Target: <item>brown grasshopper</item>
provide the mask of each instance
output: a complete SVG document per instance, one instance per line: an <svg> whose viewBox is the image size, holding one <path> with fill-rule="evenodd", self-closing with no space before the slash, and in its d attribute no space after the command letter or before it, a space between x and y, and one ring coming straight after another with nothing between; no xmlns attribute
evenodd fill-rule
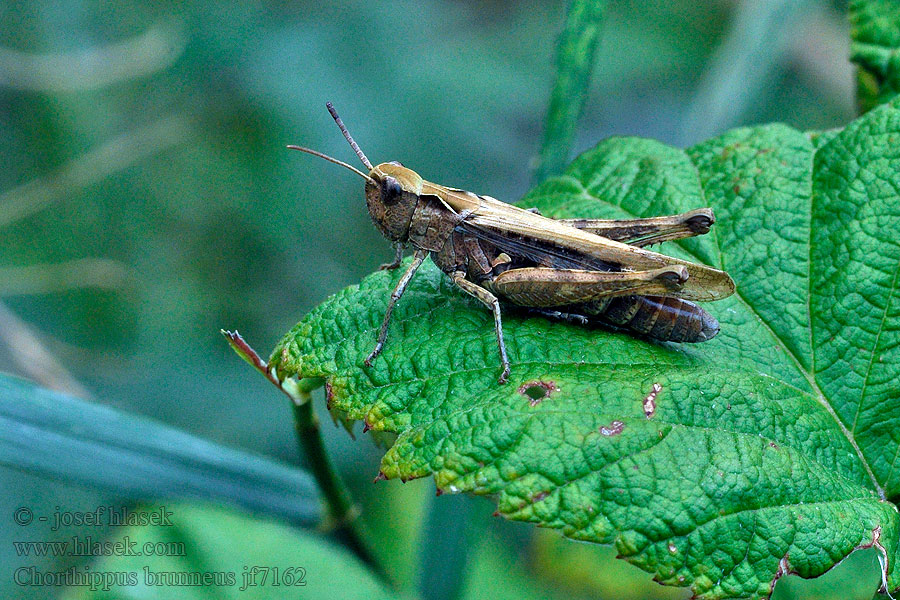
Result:
<svg viewBox="0 0 900 600"><path fill-rule="evenodd" d="M376 344L364 362L368 367L384 347L392 310L429 252L433 261L460 288L492 310L502 369L499 383L506 383L510 369L503 334L499 298L548 316L584 323L599 321L662 341L702 342L712 338L720 331L717 320L691 300L710 301L727 297L736 290L732 279L723 271L645 250L643 246L707 233L715 220L711 209L703 208L672 216L621 220L575 219L557 220L483 196L429 182L396 161L373 166L356 144L330 102L326 106L348 142L369 172L365 173L348 164L308 148L288 146L343 166L364 178L367 207L376 227L395 245L396 259L382 268L398 268L406 245L414 247L413 259L392 292Z"/></svg>

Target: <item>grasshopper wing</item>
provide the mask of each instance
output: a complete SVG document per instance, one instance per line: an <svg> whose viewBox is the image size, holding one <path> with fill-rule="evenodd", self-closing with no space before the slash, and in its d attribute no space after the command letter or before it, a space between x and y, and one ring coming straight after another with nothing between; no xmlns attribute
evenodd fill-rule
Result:
<svg viewBox="0 0 900 600"><path fill-rule="evenodd" d="M730 296L735 290L734 282L727 273L707 266L682 260L605 238L569 225L499 201L493 198L425 182L423 192L439 196L445 204L463 217L460 227L478 237L495 245L512 256L526 257L538 263L546 263L561 268L588 269L607 271L644 271L682 264L687 269L689 277L681 289L667 294L689 300L712 301Z"/></svg>

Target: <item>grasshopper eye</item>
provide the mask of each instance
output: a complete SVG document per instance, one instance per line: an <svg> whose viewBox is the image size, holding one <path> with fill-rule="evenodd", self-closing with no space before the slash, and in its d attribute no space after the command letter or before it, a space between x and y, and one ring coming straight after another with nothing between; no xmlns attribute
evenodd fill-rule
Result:
<svg viewBox="0 0 900 600"><path fill-rule="evenodd" d="M400 200L403 191L402 187L396 178L395 178L389 176L384 179L382 186L382 199L385 204L393 204Z"/></svg>

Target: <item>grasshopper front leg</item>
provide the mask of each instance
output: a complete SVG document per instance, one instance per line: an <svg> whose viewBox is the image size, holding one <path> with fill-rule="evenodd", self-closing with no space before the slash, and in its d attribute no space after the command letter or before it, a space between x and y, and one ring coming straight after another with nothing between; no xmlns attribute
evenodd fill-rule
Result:
<svg viewBox="0 0 900 600"><path fill-rule="evenodd" d="M510 372L510 365L506 350L502 327L501 314L499 300L488 290L478 285L467 280L462 272L455 272L452 277L453 282L464 291L472 296L484 304L492 310L495 323L495 329L500 356L503 369L498 383L503 384L507 382Z"/></svg>
<svg viewBox="0 0 900 600"><path fill-rule="evenodd" d="M412 262L395 287L391 294L382 325L374 348L364 362L367 367L371 365L371 361L379 355L383 348L386 337L391 316L394 306L403 294L407 286L427 255L427 251L418 249L414 253Z"/></svg>
<svg viewBox="0 0 900 600"><path fill-rule="evenodd" d="M379 270L393 270L399 267L402 261L404 249L404 245L398 241L393 244L395 251L395 256L394 260L390 263L384 263L379 266Z"/></svg>

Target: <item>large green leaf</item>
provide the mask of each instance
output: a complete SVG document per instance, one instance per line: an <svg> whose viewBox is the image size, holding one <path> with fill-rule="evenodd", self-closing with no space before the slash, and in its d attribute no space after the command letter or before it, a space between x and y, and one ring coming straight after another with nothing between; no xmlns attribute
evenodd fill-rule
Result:
<svg viewBox="0 0 900 600"><path fill-rule="evenodd" d="M386 477L408 479L433 474L440 491L493 495L503 516L561 530L567 537L615 545L619 554L666 584L689 586L700 598L767 597L777 578L791 572L807 578L820 575L858 547L877 547L887 590L900 588L897 502L900 497L900 405L895 380L899 373L900 314L895 297L900 256L900 101L874 109L842 130L810 135L779 124L739 129L683 151L646 139L612 138L578 158L564 174L539 186L520 202L553 217L617 217L664 214L712 205L719 220L710 235L662 249L726 269L738 284L735 296L707 306L723 324L718 338L700 345L653 344L619 333L586 329L506 312L505 329L513 367L509 385L497 385L499 367L490 314L458 291L435 267L422 268L397 307L385 350L370 368L363 367L398 273L378 272L332 297L310 313L275 348L271 361L280 377L298 376L306 387L325 383L330 406L374 429L400 433L380 467ZM644 402L654 383L661 385L653 415L645 417ZM544 398L529 397L528 385L553 382Z"/></svg>
<svg viewBox="0 0 900 600"><path fill-rule="evenodd" d="M849 9L852 31L851 59L857 66L857 101L861 111L866 111L889 100L900 93L900 2L896 0L852 0Z"/></svg>

